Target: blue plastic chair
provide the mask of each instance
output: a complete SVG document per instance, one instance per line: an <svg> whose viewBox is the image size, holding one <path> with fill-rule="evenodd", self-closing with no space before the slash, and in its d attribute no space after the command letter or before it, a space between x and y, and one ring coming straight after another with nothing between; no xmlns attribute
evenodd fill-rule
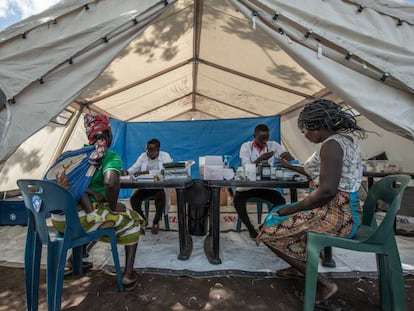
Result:
<svg viewBox="0 0 414 311"><path fill-rule="evenodd" d="M114 228L101 229L86 233L80 222L77 211L77 205L71 193L59 185L44 180L24 180L20 179L17 183L21 191L28 213L28 222L25 255L25 278L27 311L38 310L38 301L39 279L42 245L47 246L47 269L46 274L48 310L61 310L61 303L64 273L64 269L68 250L73 249L72 254L73 274L82 274L82 256L83 246L102 237L108 237L111 244L113 259L116 271L119 290L123 292L122 276L119 262L115 232ZM47 218L54 212L64 212L66 221L65 231L63 235L56 233L56 237L51 236L47 223Z"/></svg>
<svg viewBox="0 0 414 311"><path fill-rule="evenodd" d="M252 197L254 198L250 198L246 201L249 203L256 203L257 205L257 220L259 225L261 224L263 208L263 204L266 204L268 209L268 212L270 212L273 206L272 207L272 203L266 200L264 200L260 198L256 198ZM236 231L239 232L241 231L241 226L242 222L240 217L237 218Z"/></svg>
<svg viewBox="0 0 414 311"><path fill-rule="evenodd" d="M304 310L314 310L319 258L320 251L325 247L335 247L357 251L375 253L379 275L379 279L381 310L405 310L405 295L404 280L399 253L393 230L394 220L400 207L404 191L412 178L407 175L400 174L398 175L390 175L375 183L369 191L363 207L363 211L362 224L354 237L350 239L309 232L307 240L307 256L305 286ZM375 216L375 212L378 201L382 201L388 205L388 210L383 220L378 225Z"/></svg>

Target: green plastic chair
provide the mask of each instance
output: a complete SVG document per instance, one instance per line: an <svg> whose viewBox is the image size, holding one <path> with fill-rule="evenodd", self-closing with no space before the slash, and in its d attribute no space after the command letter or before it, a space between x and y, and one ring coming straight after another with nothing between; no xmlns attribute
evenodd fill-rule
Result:
<svg viewBox="0 0 414 311"><path fill-rule="evenodd" d="M305 286L304 311L314 310L319 259L320 251L325 247L336 247L355 251L375 253L379 275L380 294L381 310L405 310L405 297L404 280L401 263L393 228L394 220L400 207L401 200L405 189L411 180L411 176L400 174L385 177L373 185L369 191L363 206L363 211L362 224L354 237L350 239L309 232L307 240L307 256ZM375 216L377 202L381 200L388 205L388 210L382 222L378 225Z"/></svg>
<svg viewBox="0 0 414 311"><path fill-rule="evenodd" d="M119 262L115 232L115 228L108 228L85 232L80 222L77 210L77 205L71 193L59 185L48 181L38 180L26 180L20 179L17 183L22 193L25 205L28 211L28 222L25 252L25 272L26 304L27 310L34 311L38 310L38 298L40 265L43 245L47 246L47 255L46 278L48 310L61 311L61 303L64 273L64 269L68 250L73 248L73 274L80 274L82 270L82 253L83 245L106 236L110 241L114 264L117 275L118 290L123 291L122 276ZM64 212L66 225L63 236L56 232L56 237L51 236L47 223L47 218L54 212Z"/></svg>

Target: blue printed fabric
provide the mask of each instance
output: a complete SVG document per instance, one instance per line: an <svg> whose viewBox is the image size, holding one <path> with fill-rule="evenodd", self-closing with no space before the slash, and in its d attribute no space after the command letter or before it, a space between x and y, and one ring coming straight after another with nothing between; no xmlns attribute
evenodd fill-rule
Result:
<svg viewBox="0 0 414 311"><path fill-rule="evenodd" d="M51 168L47 172L44 177L44 180L50 181L59 184L71 192L77 203L86 191L90 183L92 177L95 171L95 167L89 163L88 159L95 149L95 146L89 146L73 151L69 151L62 154Z"/></svg>

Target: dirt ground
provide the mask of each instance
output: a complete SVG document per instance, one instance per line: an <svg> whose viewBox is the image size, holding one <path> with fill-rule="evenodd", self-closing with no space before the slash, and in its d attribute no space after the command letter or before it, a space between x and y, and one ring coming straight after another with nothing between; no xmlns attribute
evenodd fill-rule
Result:
<svg viewBox="0 0 414 311"><path fill-rule="evenodd" d="M98 310L102 311L127 310L233 310L241 311L246 310L283 310L294 311L302 309L302 303L299 298L303 290L303 280L294 280L278 278L246 277L219 277L197 278L151 274L141 274L138 287L132 292L118 292L115 277L110 271L91 271L81 276L75 277L70 275L65 277L62 304L62 310ZM380 310L377 279L357 277L359 278L335 278L340 290L330 299L330 310ZM0 267L1 282L0 289L0 311L20 311L25 309L24 272L23 268ZM412 305L414 298L414 276L407 276L405 279L407 311ZM39 310L46 310L45 277L45 271L42 269ZM315 310L327 310L322 307Z"/></svg>

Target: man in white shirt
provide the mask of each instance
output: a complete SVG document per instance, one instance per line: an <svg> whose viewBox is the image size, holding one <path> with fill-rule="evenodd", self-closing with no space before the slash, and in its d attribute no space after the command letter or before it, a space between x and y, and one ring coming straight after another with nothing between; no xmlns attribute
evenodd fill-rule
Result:
<svg viewBox="0 0 414 311"><path fill-rule="evenodd" d="M159 171L163 169L163 164L168 163L173 161L170 155L166 152L160 150L160 141L154 138L148 141L146 145L146 152L144 152L138 157L136 162L129 168L123 171L123 175L138 175L147 174L151 171ZM155 198L156 213L153 222L151 232L154 234L158 234L159 230L159 222L166 207L167 201L166 191L163 189L137 189L132 195L130 199L131 207L146 219L141 206L143 201L148 198L153 197Z"/></svg>
<svg viewBox="0 0 414 311"><path fill-rule="evenodd" d="M274 141L269 141L270 131L267 125L263 124L260 124L255 127L254 134L254 140L243 143L240 149L239 155L241 160L242 165L249 163L253 163L257 165L263 161L267 161L272 166L275 159L282 158L288 160L293 160L293 157L278 143ZM251 198L259 198L271 202L274 206L286 203L284 198L277 190L268 188L237 188L233 202L238 215L247 228L251 237L255 239L258 234L250 220L246 208L246 202Z"/></svg>

